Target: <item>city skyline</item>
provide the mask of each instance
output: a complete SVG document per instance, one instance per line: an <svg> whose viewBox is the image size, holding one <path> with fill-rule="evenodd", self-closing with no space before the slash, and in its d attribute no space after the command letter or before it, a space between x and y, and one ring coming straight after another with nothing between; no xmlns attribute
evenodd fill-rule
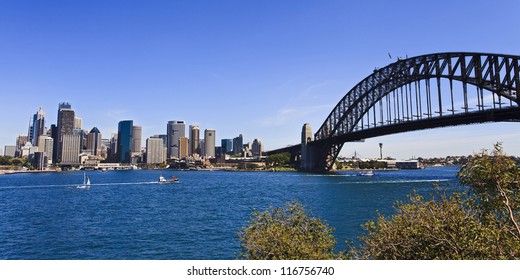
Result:
<svg viewBox="0 0 520 280"><path fill-rule="evenodd" d="M48 128L56 119L56 105L60 102L69 102L83 119L83 128L98 127L105 137L116 131L119 121L129 119L142 126L143 141L153 134L163 134L167 121L183 119L189 124L199 124L202 133L205 128L216 128L219 139L232 139L240 133L251 138L262 138L265 151L299 143L302 125L308 123L316 131L336 104L347 92L376 68L384 67L402 57L449 51L468 51L513 54L518 56L516 23L513 17L503 17L500 24L472 19L471 28L458 29L465 15L483 14L491 7L489 1L472 1L471 6L464 3L441 1L434 3L367 1L360 3L302 1L298 3L267 1L261 4L241 1L182 3L159 1L152 5L129 0L126 4L92 1L85 3L71 3L56 1L26 5L13 1L0 4L0 40L5 43L0 46L0 96L3 100L0 115L0 147L14 144L18 135L25 134L31 117L40 107L44 108ZM379 157L379 142L384 143L383 155L405 159L415 156L467 155L502 141L507 154L520 155L520 133L516 123L492 123L420 131L368 139L363 143L347 143L342 150L342 156L351 156L355 152L366 157ZM494 1L491 6L519 9L520 3L512 1ZM494 40L481 34L493 34Z"/></svg>

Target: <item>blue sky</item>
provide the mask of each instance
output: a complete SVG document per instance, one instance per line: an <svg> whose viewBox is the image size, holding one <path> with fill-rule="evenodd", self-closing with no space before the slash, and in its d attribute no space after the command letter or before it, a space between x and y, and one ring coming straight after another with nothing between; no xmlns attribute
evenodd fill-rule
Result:
<svg viewBox="0 0 520 280"><path fill-rule="evenodd" d="M26 133L30 116L43 106L47 114L47 126L56 122L58 103L65 101L70 102L87 130L97 125L105 138L116 131L119 120L132 119L135 124L143 126L143 137L165 133L167 121L184 120L189 124L199 124L201 129L215 128L218 139L235 137L242 132L247 142L259 137L268 150L299 142L302 124L309 123L315 131L341 98L376 67L383 67L393 62L388 56L414 56L436 52L461 51L519 54L520 32L515 14L520 13L520 2L514 0L478 1L265 1L201 1L10 1L0 0L0 146L13 145L17 135ZM348 156L356 152L366 157L377 157L378 143L383 141L385 155L398 157L464 155L492 147L493 143L501 141L509 154L520 155L520 126L511 122L429 130L368 139L365 143L345 144L341 154Z"/></svg>

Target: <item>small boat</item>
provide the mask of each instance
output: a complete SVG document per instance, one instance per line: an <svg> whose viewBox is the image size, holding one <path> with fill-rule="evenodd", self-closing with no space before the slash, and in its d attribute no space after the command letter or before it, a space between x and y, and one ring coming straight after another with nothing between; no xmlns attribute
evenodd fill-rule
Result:
<svg viewBox="0 0 520 280"><path fill-rule="evenodd" d="M373 176L374 174L375 173L371 170L366 170L368 171L360 171L358 174L358 176Z"/></svg>
<svg viewBox="0 0 520 280"><path fill-rule="evenodd" d="M82 185L78 185L77 188L78 189L89 189L91 184L90 181L89 177L84 173L84 181Z"/></svg>
<svg viewBox="0 0 520 280"><path fill-rule="evenodd" d="M159 178L158 184L159 183L179 183L179 179L177 177L173 176L172 175L171 179L168 179L168 180L166 179L161 175Z"/></svg>

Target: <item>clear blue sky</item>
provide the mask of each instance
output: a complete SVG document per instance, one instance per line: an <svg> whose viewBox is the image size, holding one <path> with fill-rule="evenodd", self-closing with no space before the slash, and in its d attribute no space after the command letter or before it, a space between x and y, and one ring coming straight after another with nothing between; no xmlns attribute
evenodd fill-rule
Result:
<svg viewBox="0 0 520 280"><path fill-rule="evenodd" d="M316 131L341 97L377 67L383 67L394 61L389 59L388 52L395 56L410 56L449 51L465 51L519 54L520 32L516 15L520 12L520 1L512 0L478 1L322 1L268 1L264 0L180 1L38 1L0 0L0 147L14 144L17 135L26 134L30 116L43 106L47 114L47 127L56 122L58 102L69 101L87 129L97 126L106 139L117 130L117 123L124 119L132 119L136 125L143 125L143 137L165 133L167 121L184 120L188 123L216 129L218 142L222 138L233 138L242 132L247 142L260 137L267 150L299 142L302 124L309 123ZM342 155L352 155L355 151L366 157L378 156L378 143L383 141L385 156L397 157L463 155L492 147L493 142L502 141L509 154L520 155L520 124L500 123L429 130L370 139L365 142L344 145Z"/></svg>

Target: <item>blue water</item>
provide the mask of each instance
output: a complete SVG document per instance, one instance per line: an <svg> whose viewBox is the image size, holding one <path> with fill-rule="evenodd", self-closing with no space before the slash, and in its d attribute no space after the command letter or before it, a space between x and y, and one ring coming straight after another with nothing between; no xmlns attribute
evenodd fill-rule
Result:
<svg viewBox="0 0 520 280"><path fill-rule="evenodd" d="M75 189L75 185L83 183L83 172L72 172L4 175L0 176L0 259L234 259L240 248L237 232L246 225L254 209L263 210L271 205L280 206L289 201L297 199L316 216L320 217L336 229L334 234L338 241L337 250L345 249L345 240L355 241L363 231L360 225L370 219L377 217L376 210L384 214L392 214L395 200L404 200L413 189L424 195L430 193L435 182L450 188L456 187L456 166L421 170L376 172L372 177L356 176L355 172L336 175L316 175L299 173L179 171L86 171L92 182L90 190ZM155 183L160 175L178 177L182 183L166 185Z"/></svg>

